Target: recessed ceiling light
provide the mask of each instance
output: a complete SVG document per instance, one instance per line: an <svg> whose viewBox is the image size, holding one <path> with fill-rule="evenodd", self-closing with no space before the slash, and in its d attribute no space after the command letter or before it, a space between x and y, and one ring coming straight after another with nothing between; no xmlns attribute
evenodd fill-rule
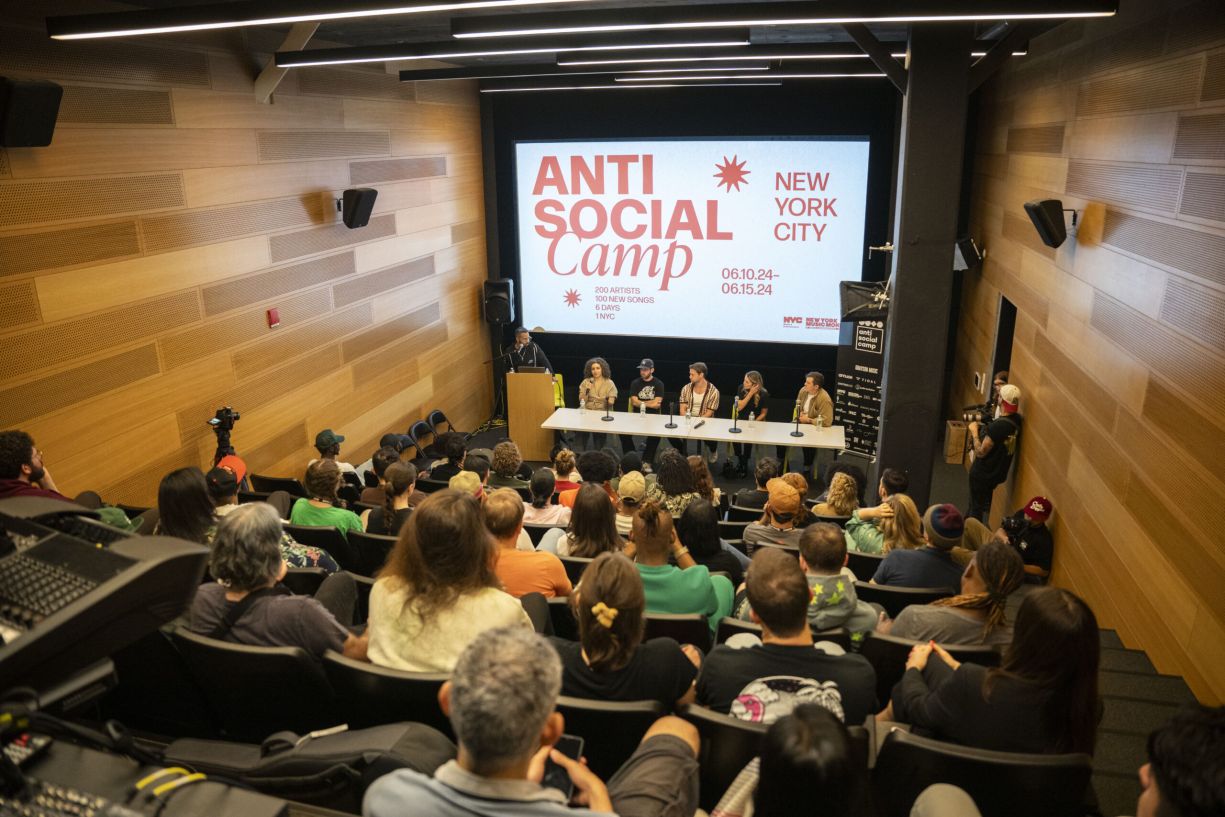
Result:
<svg viewBox="0 0 1225 817"><path fill-rule="evenodd" d="M798 73L794 74L782 73L771 73L767 74L746 76L750 79L764 78L781 80L806 79L861 78L886 78L885 74L879 73L844 74L830 73ZM710 76L704 75L699 77L673 76L666 76L642 78L630 77L617 77L614 81L628 83L662 81L684 82L693 79L705 79L736 80L737 76L727 75L718 75Z"/></svg>
<svg viewBox="0 0 1225 817"><path fill-rule="evenodd" d="M688 89L710 87L745 87L780 86L781 82L731 83L710 82L712 83L658 84L616 85L558 86L509 87L505 88L481 88L480 93L498 93L544 91L601 90L632 90L666 88L684 88Z"/></svg>

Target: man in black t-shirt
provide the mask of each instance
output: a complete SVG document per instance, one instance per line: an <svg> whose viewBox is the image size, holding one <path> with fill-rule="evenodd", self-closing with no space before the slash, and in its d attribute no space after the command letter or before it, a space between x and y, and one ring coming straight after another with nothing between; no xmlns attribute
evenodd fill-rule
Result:
<svg viewBox="0 0 1225 817"><path fill-rule="evenodd" d="M654 361L649 358L643 358L638 365L639 377L632 381L629 388L629 412L639 412L645 409L645 413L660 414L665 396L665 387L663 381L654 376ZM642 452L645 465L653 465L654 457L661 438L648 435L645 439L645 448ZM636 449L631 435L619 435L624 453Z"/></svg>
<svg viewBox="0 0 1225 817"><path fill-rule="evenodd" d="M747 573L746 588L752 619L763 627L762 643L737 649L724 644L715 647L704 661L697 681L697 701L704 706L748 720L771 722L798 703L813 702L826 706L850 725L860 724L876 710L876 679L873 667L861 654L832 655L814 647L807 616L812 591L796 558L777 548L761 548L755 555Z"/></svg>
<svg viewBox="0 0 1225 817"><path fill-rule="evenodd" d="M996 486L1003 483L1006 479L1019 444L1023 419L1018 410L1021 391L1016 385L1008 384L1000 389L1001 416L986 426L986 431L982 434L982 424L973 421L968 428L973 445L975 458L969 472L970 505L966 515L971 518L981 519L989 513L992 494Z"/></svg>
<svg viewBox="0 0 1225 817"><path fill-rule="evenodd" d="M996 532L996 536L1014 546L1020 554L1024 563L1027 578L1043 582L1050 575L1053 557L1053 539L1050 529L1045 525L1053 508L1050 500L1042 496L1036 496L1010 517L1015 523ZM1016 532L1009 531L1008 527L1014 528Z"/></svg>
<svg viewBox="0 0 1225 817"><path fill-rule="evenodd" d="M758 509L764 508L769 496L766 486L769 481L780 475L781 467L779 461L771 457L760 457L755 464L754 474L756 487L741 489L733 496L732 504L738 507Z"/></svg>

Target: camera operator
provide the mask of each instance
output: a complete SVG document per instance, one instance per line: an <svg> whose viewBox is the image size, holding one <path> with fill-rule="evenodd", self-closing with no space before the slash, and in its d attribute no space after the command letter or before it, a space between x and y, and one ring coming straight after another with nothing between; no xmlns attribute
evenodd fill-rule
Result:
<svg viewBox="0 0 1225 817"><path fill-rule="evenodd" d="M970 504L966 517L981 520L990 510L992 494L996 486L1003 483L1006 479L1019 443L1023 418L1018 411L1021 391L1016 385L1006 384L1000 388L1000 417L990 422L983 433L983 423L977 421L969 423L968 430L973 447L975 459L969 471Z"/></svg>
<svg viewBox="0 0 1225 817"><path fill-rule="evenodd" d="M1044 583L1051 570L1053 554L1053 536L1046 523L1053 509L1051 501L1044 496L1035 496L1027 502L1025 506L1011 515L1004 517L999 528L992 534L987 527L977 520L967 520L965 530L966 541L976 541L980 547L990 538L1012 545L1021 555L1027 580L1032 583Z"/></svg>

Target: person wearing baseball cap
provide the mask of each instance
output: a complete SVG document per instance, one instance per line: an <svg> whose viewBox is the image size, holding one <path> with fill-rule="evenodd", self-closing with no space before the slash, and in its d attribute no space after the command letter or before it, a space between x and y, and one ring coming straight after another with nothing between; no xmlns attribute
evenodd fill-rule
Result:
<svg viewBox="0 0 1225 817"><path fill-rule="evenodd" d="M647 485L644 475L638 471L629 471L620 477L617 491L618 497L615 520L618 534L626 538L632 530L633 518L636 512L646 497Z"/></svg>
<svg viewBox="0 0 1225 817"><path fill-rule="evenodd" d="M766 486L768 497L761 520L746 525L743 541L750 547L750 556L754 545L764 543L782 546L798 550L798 544L803 530L794 526L802 505L802 499L798 490L784 479L776 477L768 481Z"/></svg>
<svg viewBox="0 0 1225 817"><path fill-rule="evenodd" d="M970 504L966 516L981 520L990 512L991 498L995 487L1005 481L1019 445L1023 418L1019 411L1021 391L1015 384L1005 384L999 390L1001 415L987 425L984 433L982 424L978 422L969 423L968 429L974 452L974 460L968 475L970 495Z"/></svg>
<svg viewBox="0 0 1225 817"><path fill-rule="evenodd" d="M952 596L960 592L963 568L953 557L953 549L961 545L965 526L963 515L953 504L931 505L922 517L926 546L914 550L898 549L891 551L879 565L870 583L891 586L925 588L947 588Z"/></svg>
<svg viewBox="0 0 1225 817"><path fill-rule="evenodd" d="M665 394L665 386L662 380L654 376L655 362L650 358L643 358L638 365L639 376L631 382L629 390L629 411L659 415L662 411ZM645 446L641 451L645 466L649 467L653 462L661 437L649 436L645 438ZM638 450L631 435L622 434L620 440L624 452Z"/></svg>
<svg viewBox="0 0 1225 817"><path fill-rule="evenodd" d="M341 472L356 472L355 466L346 462L337 461L340 451L340 444L346 440L344 436L337 434L331 429L324 429L316 435L314 444L322 459L329 459L335 461ZM308 467L318 460L312 458L308 463Z"/></svg>
<svg viewBox="0 0 1225 817"><path fill-rule="evenodd" d="M1043 584L1051 571L1053 556L1053 536L1046 524L1053 510L1052 501L1043 496L1035 496L1013 514L1003 520L1000 528L995 531L994 538L1008 543L1018 550L1023 559L1027 582Z"/></svg>

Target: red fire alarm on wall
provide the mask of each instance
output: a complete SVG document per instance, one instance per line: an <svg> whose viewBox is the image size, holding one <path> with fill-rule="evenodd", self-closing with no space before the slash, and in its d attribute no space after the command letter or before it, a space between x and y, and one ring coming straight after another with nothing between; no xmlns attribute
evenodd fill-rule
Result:
<svg viewBox="0 0 1225 817"><path fill-rule="evenodd" d="M272 308L267 310L267 320L269 328L276 328L280 325L279 310L278 308Z"/></svg>

